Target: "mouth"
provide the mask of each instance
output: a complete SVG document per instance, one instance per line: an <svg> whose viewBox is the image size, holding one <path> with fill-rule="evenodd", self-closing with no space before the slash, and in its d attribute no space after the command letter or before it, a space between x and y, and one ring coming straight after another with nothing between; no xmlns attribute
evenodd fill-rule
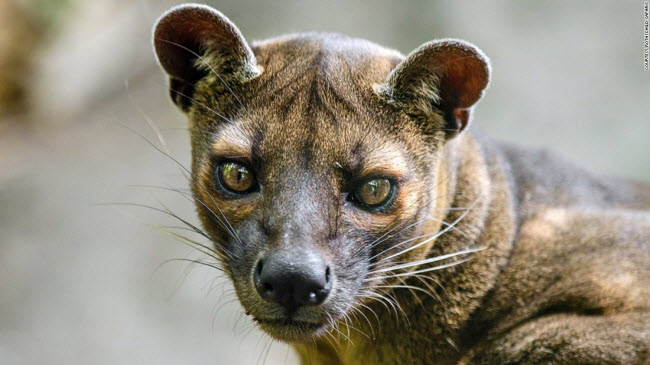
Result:
<svg viewBox="0 0 650 365"><path fill-rule="evenodd" d="M289 318L275 319L267 319L253 317L254 321L258 323L262 330L263 330L278 340L290 342L303 342L312 339L320 334L325 325L324 323L313 322L293 320Z"/></svg>

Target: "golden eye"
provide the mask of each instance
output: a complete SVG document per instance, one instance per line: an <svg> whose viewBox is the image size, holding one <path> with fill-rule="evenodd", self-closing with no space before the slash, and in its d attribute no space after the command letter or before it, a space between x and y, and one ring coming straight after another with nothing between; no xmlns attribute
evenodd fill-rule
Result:
<svg viewBox="0 0 650 365"><path fill-rule="evenodd" d="M393 191L393 187L391 181L385 178L378 178L367 181L357 188L355 192L357 199L363 204L370 207L381 205L390 199Z"/></svg>
<svg viewBox="0 0 650 365"><path fill-rule="evenodd" d="M246 166L237 162L227 161L221 163L218 169L218 173L220 181L225 188L236 193L245 193L250 191L255 185L256 181L253 172Z"/></svg>

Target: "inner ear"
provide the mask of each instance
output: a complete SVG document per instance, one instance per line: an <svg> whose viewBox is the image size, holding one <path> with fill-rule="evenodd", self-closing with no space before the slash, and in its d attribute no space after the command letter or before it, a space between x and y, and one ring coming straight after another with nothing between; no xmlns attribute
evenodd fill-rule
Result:
<svg viewBox="0 0 650 365"><path fill-rule="evenodd" d="M245 80L259 74L253 52L235 25L225 16L213 8L203 5L189 4L175 7L163 14L154 27L153 38L154 49L159 63L163 69L170 77L170 91L173 99L181 108L185 109L189 106L195 83L210 72L214 72L222 79L236 82Z"/></svg>
<svg viewBox="0 0 650 365"><path fill-rule="evenodd" d="M481 98L489 82L490 70L488 59L478 48L471 44L460 40L439 40L425 43L410 54L388 75L386 83L378 87L378 93L391 101L408 108L410 113L421 114L427 123L435 123L436 117L442 115L445 121L445 126L426 126L432 129L446 129L450 137L463 130L469 124L472 106Z"/></svg>

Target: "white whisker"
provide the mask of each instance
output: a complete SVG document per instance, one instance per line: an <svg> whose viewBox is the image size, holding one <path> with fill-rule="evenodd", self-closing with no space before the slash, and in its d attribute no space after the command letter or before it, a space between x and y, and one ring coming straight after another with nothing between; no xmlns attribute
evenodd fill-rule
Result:
<svg viewBox="0 0 650 365"><path fill-rule="evenodd" d="M411 275L429 272L447 268L454 266L459 265L471 259L467 258L458 261L447 264L436 266L429 268L418 270L412 272L396 274L392 275L382 276L365 279L364 282L387 279Z"/></svg>
<svg viewBox="0 0 650 365"><path fill-rule="evenodd" d="M426 264L443 260L451 258L456 256L474 253L486 249L484 246L480 248L468 249L427 259L422 260L393 266L388 268L380 269L368 272L367 275L397 270L412 267Z"/></svg>
<svg viewBox="0 0 650 365"><path fill-rule="evenodd" d="M383 258L378 261L385 261L398 256L422 246L434 240L443 234L449 231L463 219L471 210L480 199L480 195L469 208L469 209L462 214L454 221L448 226L434 235L434 236L419 243L403 250L399 252Z"/></svg>

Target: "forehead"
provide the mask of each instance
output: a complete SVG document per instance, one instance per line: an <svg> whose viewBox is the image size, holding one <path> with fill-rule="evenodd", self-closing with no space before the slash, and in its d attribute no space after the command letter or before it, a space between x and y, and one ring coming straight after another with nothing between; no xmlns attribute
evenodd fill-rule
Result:
<svg viewBox="0 0 650 365"><path fill-rule="evenodd" d="M320 35L316 34L293 38L281 38L252 45L258 62L263 69L262 75L246 85L246 110L242 111L237 122L224 128L224 135L247 139L254 151L262 158L302 164L347 163L360 155L365 156L383 151L387 155L395 155L396 148L404 142L396 131L404 129L398 127L399 118L383 105L372 89L375 84L383 82L390 71L401 59L401 55L368 42L335 35Z"/></svg>

